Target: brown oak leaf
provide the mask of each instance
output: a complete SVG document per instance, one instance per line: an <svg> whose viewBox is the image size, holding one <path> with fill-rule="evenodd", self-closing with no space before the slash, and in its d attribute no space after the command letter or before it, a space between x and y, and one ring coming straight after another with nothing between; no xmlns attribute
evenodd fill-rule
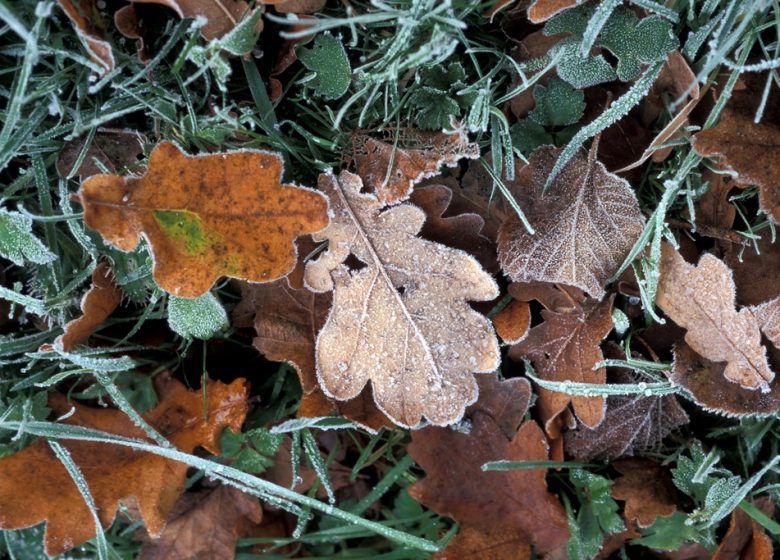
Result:
<svg viewBox="0 0 780 560"><path fill-rule="evenodd" d="M424 224L425 213L417 207L407 203L382 211L382 203L372 194L361 193L362 183L358 176L343 171L338 177L330 174L320 174L319 188L329 196L334 215L328 228L313 237L317 240L329 240L328 250L307 264L305 279L307 286L317 291L334 290L334 303L325 325L318 334L316 356L318 378L326 395L339 400L353 399L371 381L374 397L379 408L393 421L404 426L416 426L424 417L438 426L457 422L466 407L477 399L477 386L472 373L493 372L499 363L498 344L490 321L470 307L467 301L488 301L498 296L497 285L474 258L462 251L416 237ZM351 270L348 266L350 254L358 262Z"/></svg>
<svg viewBox="0 0 780 560"><path fill-rule="evenodd" d="M732 270L736 291L736 301L739 306L758 305L780 296L780 284L777 280L777 275L780 268L780 239L772 240L771 235L767 232L757 242L757 248L728 245L724 255L724 260Z"/></svg>
<svg viewBox="0 0 780 560"><path fill-rule="evenodd" d="M624 517L629 524L635 523L642 528L650 527L655 521L657 517L669 517L677 511L676 492L668 471L658 462L647 459L624 459L614 463L613 467L622 475L614 483L612 489L612 495L614 499L624 501Z"/></svg>
<svg viewBox="0 0 780 560"><path fill-rule="evenodd" d="M262 522L262 510L258 498L242 492L230 486L220 485L215 488L182 494L167 517L165 528L157 539L146 539L141 549L139 560L161 560L172 559L181 560L224 559L234 558L236 543L239 537L245 534L248 527Z"/></svg>
<svg viewBox="0 0 780 560"><path fill-rule="evenodd" d="M531 319L530 307L528 302L512 299L508 305L493 317L493 324L497 334L506 344L516 344L522 341L528 334L530 329Z"/></svg>
<svg viewBox="0 0 780 560"><path fill-rule="evenodd" d="M775 378L767 362L766 350L761 343L761 335L758 322L750 309L744 308L737 313L735 306L735 289L731 272L725 263L710 254L703 255L696 266L688 264L670 243L662 245L661 271L657 295L657 304L675 323L687 329L685 340L695 352L712 361L727 363L723 373L728 380L750 389L760 389L766 393L769 389L768 383Z"/></svg>
<svg viewBox="0 0 780 560"><path fill-rule="evenodd" d="M99 68L98 73L101 77L115 69L115 61L111 45L104 38L105 27L99 20L98 2L94 0L56 0L71 22L80 40L90 55L92 60Z"/></svg>
<svg viewBox="0 0 780 560"><path fill-rule="evenodd" d="M738 507L732 512L728 530L712 556L712 560L771 560L773 556L773 545L772 540L765 532L762 526L741 509ZM774 505L769 498L763 497L756 500L756 506L771 518L774 512Z"/></svg>
<svg viewBox="0 0 780 560"><path fill-rule="evenodd" d="M414 432L407 450L428 475L410 487L409 492L413 497L438 513L455 519L461 526L460 532L436 558L483 558L497 560L530 558L531 546L544 558L565 558L565 549L569 534L565 512L556 497L547 490L544 468L520 469L505 471L482 471L482 465L494 460L531 461L544 461L548 459L548 450L544 435L535 422L529 421L520 426L531 395L530 383L520 377L500 382L495 375L479 376L480 399L466 411L472 425L469 433L444 428L428 427Z"/></svg>
<svg viewBox="0 0 780 560"><path fill-rule="evenodd" d="M9 529L28 527L47 520L44 539L46 553L53 556L65 552L95 537L95 527L92 516L73 480L44 439L39 439L21 451L0 459L0 528ZM125 447L87 441L64 440L60 443L68 450L75 464L80 468L97 508L101 523L105 528L111 524L121 500L135 498L147 531L155 537L164 529L166 517L184 489L187 465L152 454ZM228 385L210 381L206 388L208 414L204 420L203 392L189 390L165 373L158 378L159 405L144 415L144 419L181 451L191 453L199 446L214 454L219 454L219 437L225 426L239 432L247 411L247 388L242 378ZM49 406L58 417L75 407L75 413L65 419L66 423L131 438L149 441L142 429L137 426L120 410L90 407L70 402L62 394L50 394Z"/></svg>
<svg viewBox="0 0 780 560"><path fill-rule="evenodd" d="M285 275L293 269L297 261L295 237L320 230L328 224L328 202L322 194L302 187L281 184L282 160L278 154L249 150L189 157L171 142L162 142L150 154L148 172L140 178L111 175L94 175L83 182L79 194L84 210L84 221L120 250L131 251L137 246L142 236L148 241L154 262L153 273L158 284L168 292L181 297L197 297L207 292L221 275L256 282L268 282Z"/></svg>
<svg viewBox="0 0 780 560"><path fill-rule="evenodd" d="M412 129L405 129L398 131L391 131L381 140L365 134L355 134L352 140L352 152L348 158L367 187L373 190L378 200L385 205L398 203L408 199L414 186L424 179L438 174L442 167L456 167L461 159L474 159L480 157L479 146L469 142L466 132L460 129L444 132L431 132Z"/></svg>
<svg viewBox="0 0 780 560"><path fill-rule="evenodd" d="M105 321L122 301L123 291L113 282L111 270L106 263L99 263L92 273L92 285L82 298L81 305L82 316L70 321L65 325L63 334L58 337L55 343L61 345L63 351L69 352L77 345L86 341L101 323Z"/></svg>
<svg viewBox="0 0 780 560"><path fill-rule="evenodd" d="M143 153L144 144L148 141L144 135L134 130L108 129L99 129L95 134L89 147L80 165L74 174L84 178L104 172L95 162L99 162L109 173L117 173L137 163L138 159ZM56 167L58 174L62 177L67 177L72 171L84 147L88 135L86 134L65 142L58 156Z"/></svg>
<svg viewBox="0 0 780 560"><path fill-rule="evenodd" d="M626 181L606 171L602 163L596 161L593 153L578 152L561 171L547 192L543 193L544 184L562 150L550 146L542 146L531 155L528 165L521 169L512 185L512 192L536 233L530 234L517 216L513 215L502 225L498 240L498 254L502 269L515 282L539 281L564 284L580 288L599 300L604 296L604 285L622 263L643 230L644 222L635 194Z"/></svg>
<svg viewBox="0 0 780 560"><path fill-rule="evenodd" d="M512 359L519 360L526 358L532 361L538 376L546 380L562 382L567 381L602 384L606 381L606 367L594 369L595 364L604 359L600 344L613 328L611 310L614 297L610 296L602 302L588 301L570 312L541 311L544 322L532 329L524 340L511 348L509 354ZM594 428L603 421L605 409L605 397L575 396L539 387L537 406L545 428L548 432L548 425L571 404L578 419L588 427Z"/></svg>
<svg viewBox="0 0 780 560"><path fill-rule="evenodd" d="M716 126L695 134L693 144L694 148L699 154L717 158L737 173L737 181L744 184L756 184L759 188L759 204L773 222L780 224L780 172L776 163L780 157L780 93L773 83L761 122L755 124L754 117L763 98L755 92L763 90L766 79L766 74L746 74L744 87L735 89L721 114Z"/></svg>
<svg viewBox="0 0 780 560"><path fill-rule="evenodd" d="M528 8L528 19L533 23L541 23L551 18L559 13L583 3L586 0L535 0Z"/></svg>

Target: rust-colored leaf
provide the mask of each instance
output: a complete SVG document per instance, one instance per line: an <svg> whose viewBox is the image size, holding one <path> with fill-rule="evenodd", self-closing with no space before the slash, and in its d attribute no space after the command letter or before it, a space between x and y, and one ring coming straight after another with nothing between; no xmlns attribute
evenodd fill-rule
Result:
<svg viewBox="0 0 780 560"><path fill-rule="evenodd" d="M143 148L148 139L142 134L133 130L109 129L99 129L95 134L91 143L75 175L86 177L99 174L104 172L95 162L99 162L109 173L117 173L137 163L138 159L143 153ZM72 170L82 152L87 136L86 134L72 140L66 141L58 157L56 165L58 174L62 177L66 177Z"/></svg>
<svg viewBox="0 0 780 560"><path fill-rule="evenodd" d="M63 553L95 536L95 528L92 516L73 480L43 438L20 451L0 460L0 529L25 528L47 520L44 540L47 554L52 555ZM135 497L148 532L154 536L159 535L165 524L165 520L184 488L187 466L169 459L124 447L86 441L62 440L62 444L69 452L84 476L96 505L102 525L106 528L113 521L120 500ZM243 380L237 380L229 385L211 381L207 386L207 419L204 420L202 391L189 391L179 382L164 375L158 379L159 405L144 415L145 420L159 431L179 450L190 453L199 445L214 454L219 453L219 437L225 426L239 432L247 411L247 389ZM149 441L144 432L119 410L89 407L68 402L64 395L52 394L48 403L57 417L75 407L75 413L63 422L123 436Z"/></svg>
<svg viewBox="0 0 780 560"><path fill-rule="evenodd" d="M123 292L113 281L111 271L106 263L99 263L92 274L92 286L85 294L81 302L82 316L70 321L65 325L63 334L58 337L56 343L60 344L64 351L69 352L77 345L86 341L101 323L106 320L122 301Z"/></svg>
<svg viewBox="0 0 780 560"><path fill-rule="evenodd" d="M528 7L528 19L533 23L541 23L551 18L559 13L576 6L586 0L536 0Z"/></svg>
<svg viewBox="0 0 780 560"><path fill-rule="evenodd" d="M261 0L260 4L273 5L276 11L282 13L309 14L317 12L321 10L325 7L327 0Z"/></svg>
<svg viewBox="0 0 780 560"><path fill-rule="evenodd" d="M92 60L99 68L98 74L102 76L112 71L115 66L115 62L111 45L104 38L104 29L95 24L99 17L98 1L93 0L57 0L58 4L67 16L82 43L90 55Z"/></svg>
<svg viewBox="0 0 780 560"><path fill-rule="evenodd" d="M470 307L467 301L488 301L498 296L498 287L473 257L464 252L416 237L425 220L425 212L409 203L381 211L382 204L374 195L361 193L362 183L359 177L344 171L340 176L321 174L319 188L329 195L334 213L330 226L314 238L329 241L328 250L307 264L305 279L307 286L318 291L334 290L334 305L317 339L317 375L326 394L339 400L353 399L371 381L374 397L379 408L399 425L414 426L424 417L436 425L446 425L459 420L466 406L477 400L477 387L472 373L493 372L499 362L498 344L490 322ZM348 266L350 254L356 258L356 265Z"/></svg>
<svg viewBox="0 0 780 560"><path fill-rule="evenodd" d="M718 158L726 165L737 172L737 181L744 184L756 184L759 188L759 204L771 220L780 225L780 170L776 163L780 157L780 93L773 83L761 122L755 124L754 117L763 98L755 92L762 91L767 75L747 73L743 89L735 89L721 114L717 125L695 135L693 145L696 151L702 155Z"/></svg>
<svg viewBox="0 0 780 560"><path fill-rule="evenodd" d="M139 560L160 560L173 559L180 560L225 559L234 558L236 543L239 537L245 534L248 525L258 525L262 520L262 510L258 498L244 493L230 486L221 485L216 488L182 494L167 517L165 527L158 539L147 539L141 549Z"/></svg>
<svg viewBox="0 0 780 560"><path fill-rule="evenodd" d="M524 469L505 471L482 471L483 463L496 460L547 461L548 451L543 433L532 420L519 427L531 395L530 385L526 380L517 378L501 382L493 375L479 376L480 400L468 409L467 414L471 422L471 432L465 433L450 429L430 427L414 432L407 451L427 473L427 477L413 485L408 490L413 497L438 513L455 519L461 526L459 534L437 558L487 558L497 560L512 560L530 557L531 546L544 558L565 558L565 548L569 533L565 513L557 498L547 490L544 468Z"/></svg>
<svg viewBox="0 0 780 560"><path fill-rule="evenodd" d="M762 345L758 322L750 309L744 308L737 313L735 306L735 289L731 272L723 262L709 253L702 256L697 266L688 264L670 244L665 243L662 248L661 270L656 303L675 323L687 329L685 340L692 349L704 357L714 361L727 363L723 373L727 379L743 387L767 392L774 375L767 362L766 350Z"/></svg>
<svg viewBox="0 0 780 560"><path fill-rule="evenodd" d="M772 540L765 532L761 525L738 507L732 512L728 530L712 556L712 560L771 560L773 556L773 547ZM758 499L756 504L763 512L771 517L774 511L774 505L769 498L764 497Z"/></svg>
<svg viewBox="0 0 780 560"><path fill-rule="evenodd" d="M469 143L466 132L460 129L444 132L431 132L412 129L397 130L389 132L381 140L365 134L355 134L352 140L352 151L349 158L365 185L374 191L377 198L382 204L394 204L408 199L414 186L424 179L438 174L442 167L454 167L463 159L474 159L480 156L478 144Z"/></svg>
<svg viewBox="0 0 780 560"><path fill-rule="evenodd" d="M668 517L677 511L676 493L669 473L663 466L655 461L647 459L625 459L613 463L613 467L622 475L615 482L612 488L612 496L617 500L624 501L624 518L631 524L635 523L642 528L650 527L659 516Z"/></svg>
<svg viewBox="0 0 780 560"><path fill-rule="evenodd" d="M525 340L510 349L510 357L516 360L526 358L531 360L539 377L547 380L560 382L567 381L601 384L606 381L606 369L602 367L594 370L594 365L604 358L599 344L613 328L611 313L613 296L602 302L588 301L570 312L541 311L545 322L531 329ZM537 406L545 427L571 404L578 419L588 427L594 428L603 421L605 409L605 397L572 396L565 393L539 388Z"/></svg>
<svg viewBox="0 0 780 560"><path fill-rule="evenodd" d="M249 11L249 4L244 0L131 0L131 5L123 9L133 9L132 4L155 4L167 7L173 11L181 18L201 18L205 19L205 24L200 30L201 35L207 40L218 39L233 29Z"/></svg>
<svg viewBox="0 0 780 560"><path fill-rule="evenodd" d="M282 160L277 154L257 151L242 151L189 157L171 142L162 142L150 155L148 172L140 178L111 175L96 175L83 182L79 195L84 208L84 221L90 227L99 231L107 241L121 250L130 251L138 245L141 236L147 239L154 261L153 274L159 285L168 292L181 297L197 297L207 292L221 275L256 282L268 282L290 273L298 260L293 242L296 236L321 230L328 224L328 200L321 194L306 188L281 184Z"/></svg>
<svg viewBox="0 0 780 560"><path fill-rule="evenodd" d="M610 173L591 155L579 151L559 174L547 193L543 193L544 184L562 150L549 146L542 146L532 154L528 165L521 169L513 185L513 193L535 231L531 235L515 214L502 225L498 240L498 253L501 267L514 282L538 281L564 284L580 288L600 300L604 295L604 285L624 260L643 230L644 222L634 192L626 181Z"/></svg>
<svg viewBox="0 0 780 560"><path fill-rule="evenodd" d="M530 327L531 320L530 307L527 302L513 299L507 306L494 316L493 320L493 324L499 337L507 344L516 344L522 341L528 334Z"/></svg>

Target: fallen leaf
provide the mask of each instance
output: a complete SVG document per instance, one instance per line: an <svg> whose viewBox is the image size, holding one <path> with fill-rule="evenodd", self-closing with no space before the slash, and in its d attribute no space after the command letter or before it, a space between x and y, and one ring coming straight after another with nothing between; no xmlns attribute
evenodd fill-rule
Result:
<svg viewBox="0 0 780 560"><path fill-rule="evenodd" d="M766 302L760 305L749 308L755 317L760 329L765 336L773 343L776 348L780 349L780 295L774 299Z"/></svg>
<svg viewBox="0 0 780 560"><path fill-rule="evenodd" d="M315 417L326 416L335 411L341 415L373 430L392 425L386 417L374 406L370 391L364 390L357 398L344 402L335 402L327 398L319 387L315 365L315 347L317 335L324 324L332 304L332 296L329 292L317 293L304 289L291 288L286 278L271 283L254 285L241 283L242 300L233 312L233 322L236 327L253 326L257 334L252 344L269 360L290 363L295 369L299 378L303 394L297 415L304 417Z"/></svg>
<svg viewBox="0 0 780 560"><path fill-rule="evenodd" d="M148 539L143 545L139 556L140 560L162 560L166 559L187 560L197 560L211 558L234 559L236 542L245 532L246 524L259 524L262 520L262 510L258 498L244 493L230 486L220 485L215 488L196 492L187 492L180 497L167 517L165 527L158 539Z"/></svg>
<svg viewBox="0 0 780 560"><path fill-rule="evenodd" d="M515 214L502 225L498 239L498 254L501 267L511 279L518 282L538 281L564 284L580 288L600 300L605 294L603 286L624 260L643 230L644 222L634 192L626 181L610 173L590 154L579 151L560 172L547 193L543 193L544 185L562 149L543 145L533 153L527 166L522 168L512 185L512 192L536 233L530 234Z"/></svg>
<svg viewBox="0 0 780 560"><path fill-rule="evenodd" d="M732 269L734 281L736 288L736 301L739 306L757 305L780 296L780 284L777 280L777 273L780 268L780 238L772 242L771 234L767 232L758 240L756 249L730 245L725 248L724 261Z"/></svg>
<svg viewBox="0 0 780 560"><path fill-rule="evenodd" d="M536 0L528 7L528 19L533 23L541 23L566 10L581 4L585 0Z"/></svg>
<svg viewBox="0 0 780 560"><path fill-rule="evenodd" d="M489 19L492 23L494 16L503 10L504 10L517 0L496 0L492 6L487 10L483 14L484 17Z"/></svg>
<svg viewBox="0 0 780 560"><path fill-rule="evenodd" d="M497 334L506 344L516 344L522 341L528 335L531 322L530 305L526 302L513 299L507 306L494 316L493 320L493 324Z"/></svg>
<svg viewBox="0 0 780 560"><path fill-rule="evenodd" d="M320 11L325 7L327 0L261 0L261 4L272 5L276 11L282 13L309 14Z"/></svg>
<svg viewBox="0 0 780 560"><path fill-rule="evenodd" d="M220 0L216 1L208 0L131 0L131 4L121 9L125 10L134 9L133 4L155 4L167 7L173 11L182 19L194 19L201 18L205 19L205 25L199 29L201 34L208 41L221 37L230 31L250 12L248 4L245 0Z"/></svg>
<svg viewBox="0 0 780 560"><path fill-rule="evenodd" d="M608 397L604 421L594 429L583 428L565 433L565 449L572 456L581 461L612 459L632 455L636 452L655 448L661 444L662 440L674 430L689 422L688 417L674 395L658 396L648 396L627 395ZM642 381L626 370L616 368L611 374L610 381L614 383L635 383ZM608 357L624 358L622 351L610 344L606 344Z"/></svg>
<svg viewBox="0 0 780 560"><path fill-rule="evenodd" d="M77 345L86 341L101 323L105 321L122 301L123 292L113 281L111 270L106 263L100 262L92 273L92 285L82 298L81 305L82 316L68 322L64 327L64 332L56 339L55 344L61 345L63 351L69 352Z"/></svg>
<svg viewBox="0 0 780 560"><path fill-rule="evenodd" d="M603 384L606 380L606 367L594 369L595 364L604 359L599 343L613 330L611 314L613 295L602 302L588 301L571 312L541 311L544 322L532 329L524 340L510 349L509 355L513 360L529 359L533 362L537 375L545 380L563 382L567 381L596 384ZM605 409L605 397L575 396L539 387L538 392L539 398L537 405L545 429L571 403L578 419L588 427L595 428L603 421Z"/></svg>
<svg viewBox="0 0 780 560"><path fill-rule="evenodd" d="M545 309L558 313L565 313L576 312L587 299L586 294L580 290L572 287L540 282L518 282L510 284L507 291L515 299L523 302L538 301Z"/></svg>
<svg viewBox="0 0 780 560"><path fill-rule="evenodd" d="M162 142L150 154L148 172L140 178L111 175L94 175L83 182L79 194L84 210L84 221L90 227L99 231L108 242L123 251L131 251L137 246L142 235L148 242L154 261L153 272L155 279L162 288L176 296L194 298L205 294L221 275L257 282L268 282L285 275L294 268L297 258L294 240L296 236L320 230L328 224L327 200L321 193L301 187L281 184L282 160L277 154L257 151L240 151L189 157L171 142Z"/></svg>
<svg viewBox="0 0 780 560"><path fill-rule="evenodd" d="M390 131L380 140L365 134L355 134L352 140L352 152L348 158L367 187L373 190L378 200L385 205L394 204L408 199L414 186L424 179L438 174L442 167L456 167L461 159L474 159L479 157L479 145L468 142L468 137L465 131L461 129L447 132L431 132L412 129L405 129L397 131Z"/></svg>
<svg viewBox="0 0 780 560"><path fill-rule="evenodd" d="M44 439L39 439L21 451L0 459L0 528L7 529L28 527L47 520L44 540L46 553L51 556L63 553L95 537L95 527L92 516L73 480ZM62 440L61 444L67 449L84 476L97 508L102 526L107 528L114 519L120 500L135 497L147 530L154 537L164 529L165 519L184 488L188 466L169 459L125 447L87 441ZM228 385L211 381L206 387L208 419L204 420L203 392L188 390L179 382L164 374L158 378L159 405L144 415L144 419L182 452L191 453L199 445L214 454L219 454L219 435L226 426L239 432L247 411L247 387L241 378ZM60 416L75 408L75 412L63 422L149 442L143 430L134 424L124 412L115 409L93 408L70 402L62 394L50 394L49 405L55 416Z"/></svg>
<svg viewBox="0 0 780 560"><path fill-rule="evenodd" d="M565 548L569 533L565 512L555 495L547 491L544 468L520 469L505 471L482 471L482 465L494 460L531 461L546 461L549 455L543 433L533 420L521 424L531 394L530 383L520 377L500 382L495 375L478 376L480 399L466 411L472 425L469 433L443 428L429 427L413 432L408 452L428 475L408 488L410 495L438 513L455 519L461 526L460 532L436 558L462 558L517 559L530 557L531 546L544 558L565 558Z"/></svg>
<svg viewBox="0 0 780 560"><path fill-rule="evenodd" d="M707 169L702 174L702 181L709 182L709 188L695 204L694 210L695 212L694 221L696 232L702 235L723 240L743 246L748 244L747 240L731 229L736 215L736 208L729 200L729 196L735 185L734 181L726 175Z"/></svg>
<svg viewBox="0 0 780 560"><path fill-rule="evenodd" d="M754 92L764 90L766 74L748 74L744 78L746 87L735 90L721 113L717 125L694 135L693 147L701 155L716 158L737 173L736 181L745 184L756 184L759 188L759 204L773 222L780 225L780 172L776 163L780 157L780 94L775 87L771 87L761 123L754 123L754 117L764 98Z"/></svg>
<svg viewBox="0 0 780 560"><path fill-rule="evenodd" d="M64 178L73 175L86 177L103 173L97 162L110 173L116 173L132 166L138 162L138 158L143 155L143 147L148 141L144 135L134 130L106 129L98 129L77 170L73 173L75 165L84 148L88 135L86 134L65 142L58 156L56 166L59 176Z"/></svg>
<svg viewBox="0 0 780 560"><path fill-rule="evenodd" d="M101 3L94 0L56 0L71 22L80 40L90 55L92 60L99 68L97 72L101 77L114 70L115 62L111 45L104 38L104 30L95 23L100 19L98 5Z"/></svg>
<svg viewBox="0 0 780 560"><path fill-rule="evenodd" d="M614 499L624 501L624 517L629 524L635 523L642 528L650 527L659 516L666 517L670 516L677 511L677 505L674 486L669 473L661 464L649 459L624 459L613 463L613 467L622 475L614 483L612 489L612 495Z"/></svg>
<svg viewBox="0 0 780 560"><path fill-rule="evenodd" d="M416 237L425 220L425 212L408 203L381 212L382 204L374 195L361 193L362 183L358 176L344 171L340 176L320 174L319 188L329 196L334 215L328 228L314 236L315 240L329 240L328 250L307 264L305 279L307 286L317 291L334 290L334 303L325 325L318 335L316 357L318 378L326 395L341 401L355 398L370 380L377 405L392 421L404 426L416 426L424 416L437 426L457 422L466 407L477 399L477 387L472 373L493 372L499 363L498 344L490 322L470 307L467 301L488 301L498 296L498 289L492 277L485 272L474 258L464 252ZM352 269L348 266L350 253L358 262Z"/></svg>
<svg viewBox="0 0 780 560"><path fill-rule="evenodd" d="M712 560L771 560L773 556L773 547L772 540L765 532L761 525L738 507L732 511L728 530L712 556ZM771 518L774 512L774 505L769 498L764 497L757 500L756 506Z"/></svg>
<svg viewBox="0 0 780 560"><path fill-rule="evenodd" d="M656 301L658 306L677 324L687 329L685 340L695 352L713 361L727 363L723 373L727 379L745 388L768 391L768 383L775 378L767 362L766 349L762 346L759 326L750 309L735 310L735 290L732 275L726 264L709 253L702 256L697 266L689 265L670 244L664 242L660 267L661 271Z"/></svg>

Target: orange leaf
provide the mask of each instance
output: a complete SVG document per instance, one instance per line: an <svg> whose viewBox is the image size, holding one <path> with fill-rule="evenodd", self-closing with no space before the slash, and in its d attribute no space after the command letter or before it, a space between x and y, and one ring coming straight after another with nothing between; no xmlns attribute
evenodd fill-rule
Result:
<svg viewBox="0 0 780 560"><path fill-rule="evenodd" d="M525 379L516 378L501 382L493 375L480 375L478 379L480 390L480 400L466 410L472 424L469 434L445 428L429 427L413 432L408 452L426 472L428 476L410 487L409 494L438 513L455 519L461 526L460 533L438 557L443 558L482 558L515 560L529 557L531 544L542 557L563 558L569 533L565 512L555 496L547 491L544 468L524 469L505 471L482 471L483 463L496 460L539 461L548 460L548 448L543 434L534 421L527 422L518 429L528 404L531 392L529 383Z"/></svg>
<svg viewBox="0 0 780 560"><path fill-rule="evenodd" d="M74 29L85 47L91 56L92 60L100 69L98 73L102 76L112 71L115 66L115 62L111 46L103 37L103 31L95 23L93 19L98 12L97 3L93 0L57 0L59 5L72 23Z"/></svg>
<svg viewBox="0 0 780 560"><path fill-rule="evenodd" d="M740 508L736 508L732 513L728 531L712 556L712 560L771 560L773 556L773 547L772 540L758 523ZM759 498L756 504L758 508L771 517L774 512L774 505L769 498Z"/></svg>
<svg viewBox="0 0 780 560"><path fill-rule="evenodd" d="M650 527L659 516L668 517L677 511L674 487L668 472L657 462L646 459L625 459L612 464L622 476L616 480L612 488L612 496L617 500L625 501L624 516L629 525L635 523L642 528Z"/></svg>
<svg viewBox="0 0 780 560"><path fill-rule="evenodd" d="M44 540L47 554L54 555L65 552L96 536L93 519L79 491L65 468L56 458L44 439L40 439L21 451L0 460L0 528L9 529L28 527L47 520ZM158 535L162 530L167 516L184 488L188 466L162 457L121 446L85 441L62 440L62 444L69 452L85 478L96 505L102 525L107 528L114 519L120 500L135 497L149 534ZM239 432L247 411L247 387L242 379L228 385L212 381L207 385L208 407L207 420L203 416L203 394L199 391L189 391L179 382L164 374L158 380L159 405L144 415L145 420L159 431L179 450L190 454L198 445L215 454L219 452L219 437L225 426ZM58 417L75 407L75 413L63 422L127 437L149 441L144 432L119 410L89 407L69 402L64 395L52 394L48 403Z"/></svg>
<svg viewBox="0 0 780 560"><path fill-rule="evenodd" d="M124 293L113 281L110 270L107 264L101 262L92 273L92 286L83 297L81 304L82 316L70 321L65 325L63 334L58 337L57 343L61 344L63 350L69 352L77 345L86 341L101 323L106 320L121 302Z"/></svg>
<svg viewBox="0 0 780 560"><path fill-rule="evenodd" d="M132 8L133 4L156 4L164 6L172 10L182 19L190 18L195 19L199 17L205 19L205 24L200 30L201 35L208 41L221 37L233 29L249 11L248 3L244 0L221 0L217 1L209 0L131 0L132 3L128 8Z"/></svg>
<svg viewBox="0 0 780 560"><path fill-rule="evenodd" d="M541 23L551 18L559 13L581 4L585 0L535 0L528 9L528 19L533 23Z"/></svg>
<svg viewBox="0 0 780 560"><path fill-rule="evenodd" d="M207 292L218 278L223 275L255 282L268 282L285 275L295 267L297 258L294 240L296 236L321 230L328 225L328 203L323 195L307 188L281 184L282 160L277 154L258 151L245 151L189 157L171 142L162 142L150 155L148 172L140 178L105 175L93 176L83 182L79 193L84 209L84 220L88 226L99 231L108 242L122 250L129 251L137 246L142 235L147 239L154 261L153 275L163 289L180 297L197 297Z"/></svg>
<svg viewBox="0 0 780 560"><path fill-rule="evenodd" d="M506 307L493 317L493 324L499 337L507 344L516 344L522 341L527 335L529 331L531 321L530 308L529 303L513 299Z"/></svg>

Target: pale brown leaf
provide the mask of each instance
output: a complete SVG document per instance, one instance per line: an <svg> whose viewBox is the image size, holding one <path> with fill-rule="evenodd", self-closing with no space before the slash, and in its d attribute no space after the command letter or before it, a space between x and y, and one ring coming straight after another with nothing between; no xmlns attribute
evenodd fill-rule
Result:
<svg viewBox="0 0 780 560"><path fill-rule="evenodd" d="M370 380L378 407L399 425L414 426L424 417L436 425L444 425L458 421L467 405L477 399L477 387L472 372L492 372L499 363L498 344L490 322L470 307L467 301L488 301L498 296L498 287L473 257L463 252L417 237L426 216L416 205L404 204L381 212L382 204L374 195L361 193L362 182L356 175L344 172L338 177L328 174L320 175L319 189L329 195L334 216L328 228L313 237L329 241L328 250L307 265L305 279L308 286L318 291L335 290L333 308L317 339L317 374L325 393L339 400L355 398ZM351 254L362 264L351 271L345 262Z"/></svg>

